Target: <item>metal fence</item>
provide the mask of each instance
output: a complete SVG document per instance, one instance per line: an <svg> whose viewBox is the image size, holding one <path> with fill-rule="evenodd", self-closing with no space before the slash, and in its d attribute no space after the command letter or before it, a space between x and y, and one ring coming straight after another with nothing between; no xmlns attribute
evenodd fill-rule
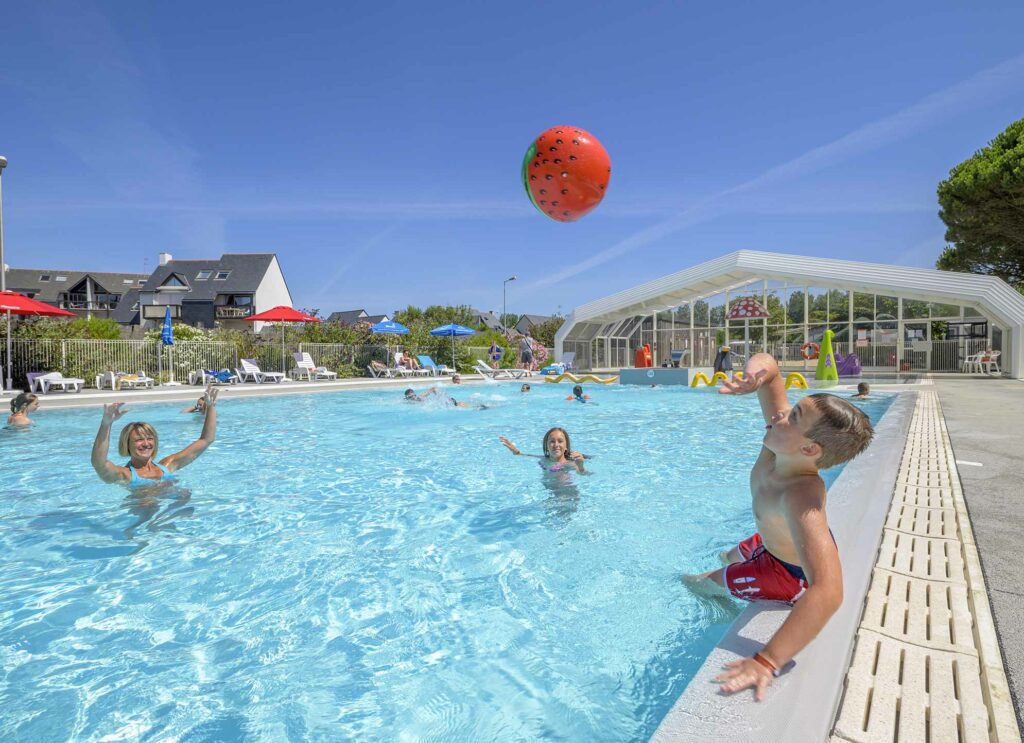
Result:
<svg viewBox="0 0 1024 743"><path fill-rule="evenodd" d="M343 376L365 376L372 359L393 366L393 347L382 345L356 345L321 343L302 343L285 346L283 356L281 343L274 339L249 338L240 343L216 341L179 341L167 348L158 340L12 339L13 381L15 387L27 386L27 373L59 371L66 376L84 379L87 386L94 386L96 377L110 371L132 373L141 372L162 382L173 379L187 383L191 372L203 369L217 370L238 368L240 358L252 359L263 370L288 372L295 367L294 351L307 352L318 366L325 366ZM488 347L464 346L460 351L469 353L470 360L488 360ZM0 342L0 366L6 375L6 347ZM406 350L415 355L419 349L406 345ZM436 362L447 363L447 358L437 357Z"/></svg>

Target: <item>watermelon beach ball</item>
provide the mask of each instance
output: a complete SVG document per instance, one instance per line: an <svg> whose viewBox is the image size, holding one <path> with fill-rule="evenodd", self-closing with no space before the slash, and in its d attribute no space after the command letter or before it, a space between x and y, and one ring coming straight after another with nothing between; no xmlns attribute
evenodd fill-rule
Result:
<svg viewBox="0 0 1024 743"><path fill-rule="evenodd" d="M589 132L573 126L558 126L546 130L537 137L527 150L522 165L523 184L532 203L539 211L552 219L563 222L576 221L596 208L605 195L611 176L610 156L599 141Z"/></svg>

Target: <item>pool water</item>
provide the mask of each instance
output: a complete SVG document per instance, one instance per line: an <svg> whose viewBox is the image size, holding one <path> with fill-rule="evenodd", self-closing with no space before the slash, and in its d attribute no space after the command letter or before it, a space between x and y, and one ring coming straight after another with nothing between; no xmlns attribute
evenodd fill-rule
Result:
<svg viewBox="0 0 1024 743"><path fill-rule="evenodd" d="M680 574L713 568L716 554L752 533L748 477L764 430L756 397L723 397L710 390L587 386L589 405L566 401L568 386L538 384L525 396L513 385L486 384L457 389L459 400L492 406L482 411L404 403L398 390L235 399L222 394L217 442L169 488L134 492L98 481L88 461L100 410L39 411L28 431L0 430L0 741L600 740L646 741L741 607L728 600L696 599L681 586ZM591 456L586 476L545 475L534 459L514 456L497 441L504 434L526 452L540 453L542 434L556 424L568 429L573 447ZM175 404L143 405L114 425L146 419L159 431L161 456L179 450L198 436L202 423ZM876 422L892 398L880 396L862 404Z"/></svg>

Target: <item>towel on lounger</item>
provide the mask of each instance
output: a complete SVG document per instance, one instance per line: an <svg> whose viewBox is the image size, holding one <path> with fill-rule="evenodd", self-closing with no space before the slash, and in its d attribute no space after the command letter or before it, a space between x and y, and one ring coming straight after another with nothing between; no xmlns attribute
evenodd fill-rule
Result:
<svg viewBox="0 0 1024 743"><path fill-rule="evenodd" d="M229 372L225 370L218 371L204 370L205 374L214 378L221 382L229 382L233 375Z"/></svg>

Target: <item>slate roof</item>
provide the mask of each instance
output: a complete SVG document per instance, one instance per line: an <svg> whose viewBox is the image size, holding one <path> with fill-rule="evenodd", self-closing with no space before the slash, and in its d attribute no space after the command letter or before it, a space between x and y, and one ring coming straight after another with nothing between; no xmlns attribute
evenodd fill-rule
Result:
<svg viewBox="0 0 1024 743"><path fill-rule="evenodd" d="M253 293L257 290L274 258L273 253L224 253L219 260L201 260L175 259L162 266L158 266L150 276L142 288L143 292L158 291L172 273L181 275L191 290L183 296L183 301L196 302L213 302L218 294ZM212 277L219 271L230 271L228 278L223 280L216 280ZM199 272L205 270L212 271L210 279L200 280L196 278Z"/></svg>
<svg viewBox="0 0 1024 743"><path fill-rule="evenodd" d="M475 324L482 324L487 328L493 330L501 330L502 326L499 318L495 313L488 311L483 311L472 309L472 322Z"/></svg>
<svg viewBox="0 0 1024 743"><path fill-rule="evenodd" d="M358 322L366 322L372 325L389 319L388 315L367 315L364 309L360 309L332 313L327 317L327 321L332 322L339 322L343 325L352 325Z"/></svg>
<svg viewBox="0 0 1024 743"><path fill-rule="evenodd" d="M7 272L6 283L7 289L21 293L32 293L38 301L54 304L59 303L58 294L69 291L87 276L92 277L93 281L109 293L122 295L132 287L137 287L147 280L147 275L138 273L102 272L52 269L28 269L10 268ZM54 281L57 276L66 276L68 281L60 282ZM39 280L41 275L49 275L51 280L43 282ZM124 284L127 279L132 284Z"/></svg>
<svg viewBox="0 0 1024 743"><path fill-rule="evenodd" d="M120 324L129 325L138 324L139 310L136 305L139 301L139 288L132 288L123 294L117 306L110 317Z"/></svg>

